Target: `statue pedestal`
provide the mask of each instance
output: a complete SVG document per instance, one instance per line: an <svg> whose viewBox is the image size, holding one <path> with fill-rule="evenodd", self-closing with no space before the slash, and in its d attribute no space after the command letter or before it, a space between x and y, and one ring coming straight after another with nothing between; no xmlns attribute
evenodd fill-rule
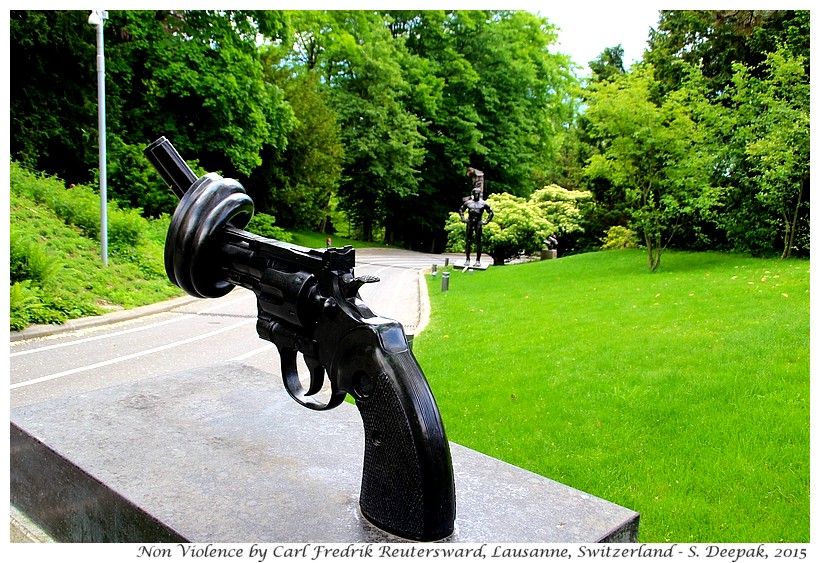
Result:
<svg viewBox="0 0 820 563"><path fill-rule="evenodd" d="M475 265L474 261L457 260L453 262L453 267L457 269L468 270L468 269L479 270L487 270L490 266L492 262L492 257L489 262L485 260L485 261L478 265Z"/></svg>
<svg viewBox="0 0 820 563"><path fill-rule="evenodd" d="M361 516L358 506L364 433L357 409L350 403L328 412L311 412L290 400L276 376L239 363L225 363L48 401L11 410L11 502L61 542L135 542L296 543L401 542L371 525ZM456 532L445 541L479 543L637 541L638 514L632 511L452 443L457 500Z"/></svg>

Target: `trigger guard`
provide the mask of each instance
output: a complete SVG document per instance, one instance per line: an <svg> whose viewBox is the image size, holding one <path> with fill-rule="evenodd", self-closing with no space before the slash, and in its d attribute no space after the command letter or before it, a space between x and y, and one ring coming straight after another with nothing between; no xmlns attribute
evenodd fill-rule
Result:
<svg viewBox="0 0 820 563"><path fill-rule="evenodd" d="M329 410L338 406L344 401L347 393L332 389L329 401L324 403L308 398L320 390L324 379L324 369L320 366L311 368L311 383L310 388L306 390L299 379L296 361L297 351L292 350L280 351L282 367L283 384L291 398L304 407L318 411Z"/></svg>

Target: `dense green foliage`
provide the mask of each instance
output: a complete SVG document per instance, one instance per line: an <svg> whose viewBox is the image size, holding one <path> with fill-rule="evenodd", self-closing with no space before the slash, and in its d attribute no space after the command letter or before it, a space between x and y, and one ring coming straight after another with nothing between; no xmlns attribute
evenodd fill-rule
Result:
<svg viewBox="0 0 820 563"><path fill-rule="evenodd" d="M10 328L17 331L31 324L60 324L70 319L95 315L117 308L130 308L159 301L182 293L166 277L163 261L164 241L168 226L168 216L152 220L144 219L132 210L122 210L113 205L110 211L110 259L108 268L102 265L97 238L100 226L99 200L87 187L79 185L69 189L58 179L31 172L12 162L10 178Z"/></svg>
<svg viewBox="0 0 820 563"><path fill-rule="evenodd" d="M283 148L293 124L292 109L284 101L281 89L264 80L255 41L257 27L252 16L238 11L225 13L149 11L111 11L105 28L107 133L111 149L111 167L108 184L111 196L153 214L173 211L173 200L140 154L140 149L161 135L168 136L187 159L207 161L209 169L232 174L247 174L261 163L260 151L267 145ZM12 72L15 77L11 103L11 153L27 166L60 176L70 183L91 183L97 153L95 49L94 29L86 23L86 11L16 11L11 14ZM276 15L265 15L259 22L271 21ZM278 29L274 24L263 28Z"/></svg>
<svg viewBox="0 0 820 563"><path fill-rule="evenodd" d="M686 84L694 66L698 69L706 96L717 110L725 110L713 127L720 144L714 147L715 161L711 184L721 190L721 199L709 221L700 223L682 241L696 248L723 248L763 255L779 250L785 257L795 251L808 256L808 206L809 154L806 139L809 134L808 109L809 75L809 12L788 10L673 11L661 11L658 27L651 33L644 61L655 69L655 95L660 98Z"/></svg>
<svg viewBox="0 0 820 563"><path fill-rule="evenodd" d="M525 199L545 184L592 192L596 203L583 209L583 231L558 232L571 253L595 249L610 226L627 227L638 234L646 248L650 268L657 268L665 248L715 249L787 256L809 254L809 12L789 10L661 10L643 61L626 70L620 45L607 48L591 64L591 79L581 80L568 56L556 52L557 29L546 19L528 12L499 10L313 11L152 11L111 11L105 25L109 167L107 187L115 200L152 218L173 211L174 200L140 153L142 148L160 135L167 136L194 167L238 178L254 199L258 210L276 217L280 226L328 231L350 225L357 236L438 252L446 246L448 217L468 193L467 165L485 171L487 197L504 194ZM73 184L95 185L97 163L95 51L94 31L83 11L10 11L10 131L12 159Z"/></svg>
<svg viewBox="0 0 820 563"><path fill-rule="evenodd" d="M584 165L586 186L594 192L598 204L589 217L589 232L599 233L613 226L628 226L637 232L646 244L650 267L655 267L664 248L721 249L764 255L779 252L785 257L795 252L808 256L808 213L809 150L805 140L809 134L808 100L809 24L807 11L661 11L657 28L651 32L644 60L624 73L616 51L606 51L591 64L595 77L583 92L591 110L580 116L577 154ZM688 120L693 140L682 127Z"/></svg>
<svg viewBox="0 0 820 563"><path fill-rule="evenodd" d="M499 191L528 195L534 180L551 167L551 155L573 113L571 90L576 84L567 57L550 52L556 34L546 21L529 13L497 11L407 12L111 11L105 29L108 95L108 131L111 158L109 190L113 197L152 215L172 211L173 201L140 159L138 149L162 134L171 139L185 158L243 182L261 210L277 216L284 226L328 226L334 200L368 240L378 231L388 239L429 249L442 239L444 220L468 188L464 171L468 164L484 169ZM12 155L27 165L81 184L93 181L95 145L94 33L80 11L16 11L11 14L12 70L18 77L12 96ZM57 108L65 108L66 124L53 118ZM51 122L49 131L25 134ZM70 45L73 57L64 57L65 45ZM70 74L74 79L63 83L60 76ZM81 136L68 126L82 128Z"/></svg>
<svg viewBox="0 0 820 563"><path fill-rule="evenodd" d="M761 212L753 216L737 213L730 216L735 220L727 230L741 241L749 234L742 231L746 228L762 237L776 233L782 236L783 258L788 257L793 250L808 250L808 228L807 201L810 170L810 153L809 84L804 58L793 56L782 47L768 54L765 61L755 69L739 63L735 67L733 97L736 105L728 120L730 127L738 129L733 138L735 149L745 157L745 164L751 172L748 185L755 204ZM746 199L738 194L735 199Z"/></svg>
<svg viewBox="0 0 820 563"><path fill-rule="evenodd" d="M439 281L430 277L431 323L414 339L414 350L429 379L451 440L640 512L640 542L808 542L810 533L810 263L806 260L757 259L724 253L668 251L659 270L650 275L642 266L642 250L613 250L488 270L474 275L451 272L448 292L439 291Z"/></svg>

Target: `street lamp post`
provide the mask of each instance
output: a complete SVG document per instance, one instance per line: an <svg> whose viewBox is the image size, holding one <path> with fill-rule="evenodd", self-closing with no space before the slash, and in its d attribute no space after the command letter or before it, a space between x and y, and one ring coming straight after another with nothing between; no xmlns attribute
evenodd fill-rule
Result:
<svg viewBox="0 0 820 563"><path fill-rule="evenodd" d="M105 97L105 64L103 46L103 30L104 22L108 16L106 10L92 10L88 20L89 24L96 27L97 51L98 105L99 153L99 177L101 220L101 252L104 266L108 266L107 215L107 185L106 152Z"/></svg>

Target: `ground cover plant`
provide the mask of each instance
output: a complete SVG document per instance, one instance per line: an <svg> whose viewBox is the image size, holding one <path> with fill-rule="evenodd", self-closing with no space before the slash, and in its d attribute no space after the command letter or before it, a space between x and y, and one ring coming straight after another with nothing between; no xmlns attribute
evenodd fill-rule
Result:
<svg viewBox="0 0 820 563"><path fill-rule="evenodd" d="M430 325L415 339L414 350L433 388L451 440L641 513L640 540L644 542L809 542L809 261L753 259L729 254L669 252L659 272L648 273L642 250L615 250L512 266L495 267L471 275L453 271L446 294L435 277L428 276L432 315Z"/></svg>
<svg viewBox="0 0 820 563"><path fill-rule="evenodd" d="M10 180L10 330L20 330L31 324L60 324L70 319L101 314L112 310L149 304L183 294L166 277L163 262L163 249L169 218L147 221L132 210L121 210L112 204L109 217L109 267L102 265L99 238L99 199L92 196L91 191L81 186L67 189L62 181L29 171L12 162Z"/></svg>

